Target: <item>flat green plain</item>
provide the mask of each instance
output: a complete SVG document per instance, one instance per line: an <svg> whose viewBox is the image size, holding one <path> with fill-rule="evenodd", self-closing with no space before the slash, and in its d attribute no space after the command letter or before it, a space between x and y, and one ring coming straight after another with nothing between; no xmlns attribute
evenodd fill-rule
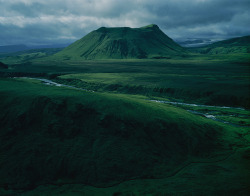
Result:
<svg viewBox="0 0 250 196"><path fill-rule="evenodd" d="M188 102L195 102L212 105L222 105L239 106L249 108L249 96L250 92L249 81L249 66L250 58L248 54L237 54L232 55L194 55L184 58L176 58L164 60L112 60L78 61L64 61L38 60L27 63L18 63L10 65L9 72L19 73L19 76L32 73L53 78L59 82L75 85L80 87L98 91L109 91L122 93L139 94L149 96L153 96L178 99ZM8 64L8 61L3 61Z"/></svg>

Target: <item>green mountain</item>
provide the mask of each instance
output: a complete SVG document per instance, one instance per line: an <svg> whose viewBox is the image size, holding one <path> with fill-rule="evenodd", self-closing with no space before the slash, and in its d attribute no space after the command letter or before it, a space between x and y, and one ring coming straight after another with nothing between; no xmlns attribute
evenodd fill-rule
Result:
<svg viewBox="0 0 250 196"><path fill-rule="evenodd" d="M79 59L129 59L152 58L168 58L172 56L181 55L186 52L185 50L160 30L158 26L154 24L139 28L120 27L118 28L108 28L102 27L96 30L91 32L79 40L67 47L62 51L56 54L55 57L62 58L66 60Z"/></svg>
<svg viewBox="0 0 250 196"><path fill-rule="evenodd" d="M221 41L205 46L197 48L195 48L189 49L194 52L198 52L204 54L224 54L243 53L250 53L250 36L245 36L243 37L239 37Z"/></svg>

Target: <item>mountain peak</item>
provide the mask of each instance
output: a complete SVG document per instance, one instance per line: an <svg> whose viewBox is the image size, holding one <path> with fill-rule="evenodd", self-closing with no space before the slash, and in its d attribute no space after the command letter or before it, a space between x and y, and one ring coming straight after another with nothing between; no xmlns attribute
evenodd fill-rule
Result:
<svg viewBox="0 0 250 196"><path fill-rule="evenodd" d="M145 26L141 27L141 29L149 28L158 29L159 29L158 25L154 24L152 24Z"/></svg>
<svg viewBox="0 0 250 196"><path fill-rule="evenodd" d="M102 27L88 34L84 37L71 45L55 55L60 56L66 59L125 59L148 58L170 58L171 56L180 55L186 52L182 47L177 44L165 34L160 29L156 24L152 24L139 28L120 27L116 27L110 28Z"/></svg>
<svg viewBox="0 0 250 196"><path fill-rule="evenodd" d="M101 27L96 30L96 31L101 32L113 31L118 30L127 30L132 28L129 27Z"/></svg>
<svg viewBox="0 0 250 196"><path fill-rule="evenodd" d="M100 32L105 31L109 29L132 29L129 27L101 27L96 30ZM147 25L139 28L140 29L161 29L157 26L159 25L153 24L149 24L151 25Z"/></svg>

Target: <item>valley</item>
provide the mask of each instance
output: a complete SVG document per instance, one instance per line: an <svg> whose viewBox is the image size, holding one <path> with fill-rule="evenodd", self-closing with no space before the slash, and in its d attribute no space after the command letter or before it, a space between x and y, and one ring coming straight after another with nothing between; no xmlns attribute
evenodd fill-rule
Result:
<svg viewBox="0 0 250 196"><path fill-rule="evenodd" d="M48 49L26 51L0 56L0 60L3 64L0 69L0 195L21 195L25 196L40 195L194 195L245 195L249 192L250 166L250 82L249 78L250 68L250 57L246 48L250 46L243 38L245 45L236 44L243 50L221 50L212 46L211 53L205 48L190 49L181 47L168 37L154 24L139 28L100 28L64 49ZM144 38L133 43L138 36ZM159 34L159 39L153 39ZM149 41L145 41L145 36Z"/></svg>

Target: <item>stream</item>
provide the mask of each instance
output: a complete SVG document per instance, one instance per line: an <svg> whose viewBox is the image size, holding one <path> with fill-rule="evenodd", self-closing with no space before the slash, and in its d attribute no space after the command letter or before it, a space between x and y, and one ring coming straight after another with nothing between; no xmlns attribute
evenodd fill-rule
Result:
<svg viewBox="0 0 250 196"><path fill-rule="evenodd" d="M47 79L39 78L22 77L13 77L16 78L22 78L29 79L38 80L42 82L43 84L48 85L60 87L66 87L75 89L89 92L95 92L95 91L82 88L78 88L73 86L62 84L57 83Z"/></svg>
<svg viewBox="0 0 250 196"><path fill-rule="evenodd" d="M219 106L204 105L194 104L179 102L168 101L154 100L149 100L154 102L161 103L175 105L179 105L195 107L201 107L210 108L214 108L214 110L219 109L227 109L242 110L246 111L246 109L238 107ZM48 85L60 87L66 87L79 90L90 92L95 92L95 91L82 88L78 88L73 86L62 84L57 83L47 79L39 78L21 77L13 77L16 78L21 78L37 80L42 82L43 84ZM210 114L214 111L209 111L205 113L199 112L195 110L191 110L185 109L187 111L194 114L202 116L206 118L212 119L212 120L220 122L231 125L237 127L250 127L248 126L240 125L228 122L229 121L224 121L215 117L217 116ZM231 115L226 115L229 116L233 116ZM218 116L220 115L216 115Z"/></svg>
<svg viewBox="0 0 250 196"><path fill-rule="evenodd" d="M208 108L216 110L217 109L232 109L237 110L246 111L246 109L238 107L219 106L202 105L196 104L192 104L180 102L167 101L153 100L149 100L155 102L168 104L175 105L179 105L195 107L201 107ZM215 121L222 122L222 123L231 125L235 127L250 127L248 126L240 125L236 124L226 121L220 120L222 119L217 118L217 116L221 116L223 115L215 115L211 114L215 111L206 111L206 113L204 112L200 112L195 110L185 109L187 111L194 114L202 116L206 118L211 119ZM232 115L228 114L226 115L226 114L223 116L238 116L236 115ZM247 117L249 117L248 115Z"/></svg>
<svg viewBox="0 0 250 196"><path fill-rule="evenodd" d="M241 110L245 110L244 108L236 107L220 106L203 105L195 104L191 104L180 102L167 101L153 100L149 100L152 101L162 103L164 103L176 105L192 106L193 107L202 107L220 109L234 109Z"/></svg>

